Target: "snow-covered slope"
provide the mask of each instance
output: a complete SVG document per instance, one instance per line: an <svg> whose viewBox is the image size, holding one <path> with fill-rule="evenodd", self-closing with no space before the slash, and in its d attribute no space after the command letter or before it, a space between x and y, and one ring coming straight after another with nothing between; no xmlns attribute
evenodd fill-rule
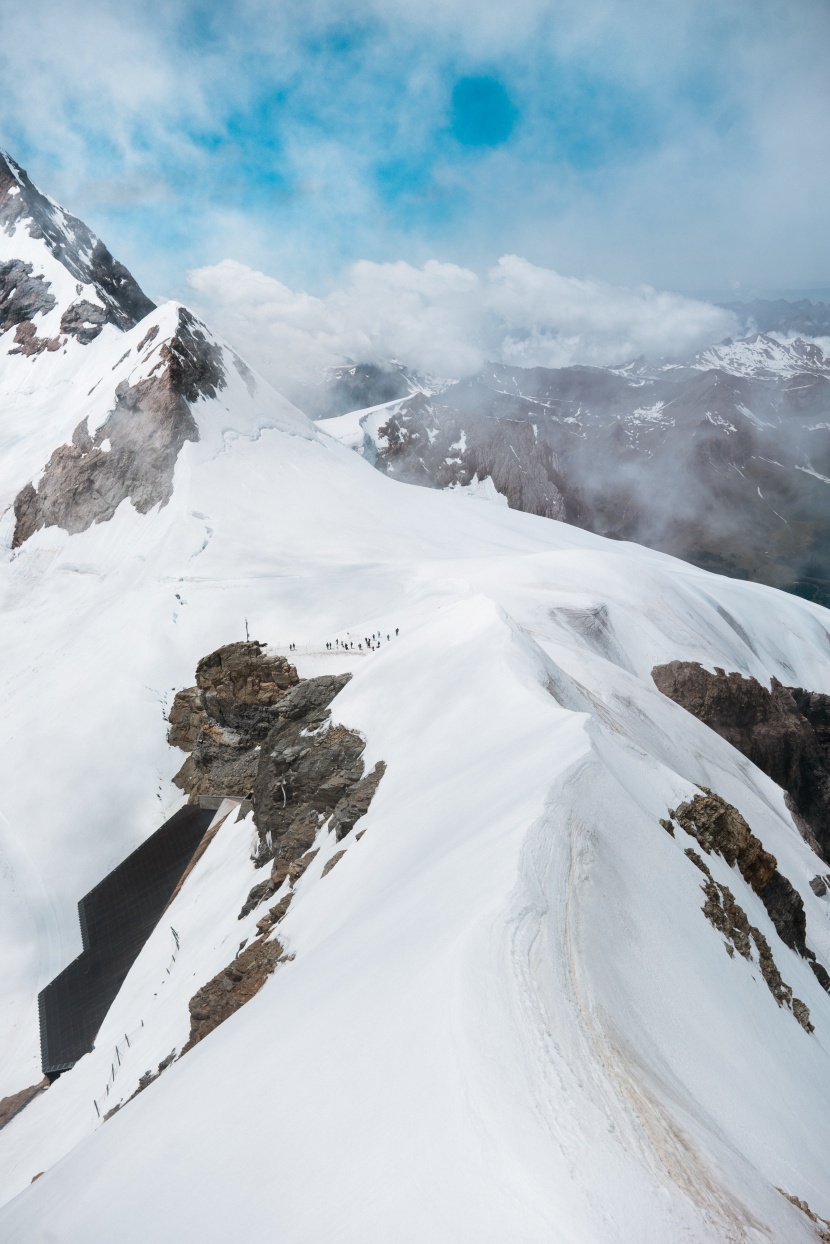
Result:
<svg viewBox="0 0 830 1244"><path fill-rule="evenodd" d="M366 761L388 766L370 809L334 870L322 875L336 845L327 830L277 935L288 956L258 995L104 1123L97 1109L127 1100L143 1075L188 1040L188 1000L234 953L260 913L236 919L253 880L250 822L227 818L132 969L90 1053L0 1131L0 1238L9 1244L180 1241L536 1242L813 1241L817 1228L778 1188L830 1218L830 1001L806 960L784 945L757 894L719 855L705 862L768 941L782 977L810 1010L812 1033L770 994L757 959L726 954L723 938L703 914L702 874L685 852L695 845L678 825L672 837L659 820L704 785L737 807L804 900L809 946L830 966L830 906L808 884L825 867L797 830L782 791L730 745L655 689L651 668L679 658L830 694L830 613L759 585L719 578L664 555L529 514L388 480L257 382L202 327L189 327L222 352L223 385L188 402L200 436L184 439L173 462L170 496L142 513L126 495L110 517L73 533L45 524L12 549L16 518L10 507L2 521L0 876L0 1095L38 1080L36 992L81 949L74 903L180 803L170 781L182 757L165 743L166 709L204 654L249 632L295 660L301 675L352 671L332 714L367 739ZM33 450L18 429L8 497L85 416L93 428L112 406L83 407L86 379L66 381L72 409ZM128 389L153 368L136 344L152 325L170 343L180 334L181 309L162 307L116 342L132 349ZM377 650L329 650L328 642L380 631Z"/></svg>

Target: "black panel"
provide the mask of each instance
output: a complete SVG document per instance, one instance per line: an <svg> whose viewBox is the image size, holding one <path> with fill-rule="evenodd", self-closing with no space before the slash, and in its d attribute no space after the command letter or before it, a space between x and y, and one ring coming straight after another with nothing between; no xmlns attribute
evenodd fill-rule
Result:
<svg viewBox="0 0 830 1244"><path fill-rule="evenodd" d="M42 1064L45 1075L53 1075L70 1068L92 1045L102 1022L135 959L157 923L215 813L211 810L188 804L180 810L79 902L79 915L84 951L39 994Z"/></svg>

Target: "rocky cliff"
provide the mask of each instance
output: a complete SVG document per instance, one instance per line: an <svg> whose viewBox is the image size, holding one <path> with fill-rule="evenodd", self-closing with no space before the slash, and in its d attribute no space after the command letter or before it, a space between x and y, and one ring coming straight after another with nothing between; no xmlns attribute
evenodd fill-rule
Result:
<svg viewBox="0 0 830 1244"><path fill-rule="evenodd" d="M825 860L830 859L830 696L784 686L773 677L768 690L755 679L717 669L712 674L698 663L677 661L653 668L652 677L659 690L720 734L787 792L793 808Z"/></svg>

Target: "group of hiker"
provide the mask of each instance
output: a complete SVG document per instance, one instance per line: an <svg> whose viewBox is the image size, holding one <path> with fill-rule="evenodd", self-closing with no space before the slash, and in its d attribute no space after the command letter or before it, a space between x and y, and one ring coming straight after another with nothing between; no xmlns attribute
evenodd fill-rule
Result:
<svg viewBox="0 0 830 1244"><path fill-rule="evenodd" d="M389 632L384 635L381 631L375 631L369 636L364 636L362 641L343 640L337 639L333 642L327 641L325 645L327 651L373 651L380 648L385 637L386 642L391 642L392 637L398 637L401 629L396 627L393 633ZM292 642L288 644L289 652L297 652L297 644Z"/></svg>
<svg viewBox="0 0 830 1244"><path fill-rule="evenodd" d="M368 636L364 636L363 643L359 642L355 645L354 641L348 640L341 641L337 639L333 642L326 641L326 650L331 651L345 651L354 650L363 651L365 645L365 650L375 650L381 647L383 639L382 633L378 631ZM391 642L392 634L388 632L385 637L387 642ZM393 631L396 638L399 634L399 627Z"/></svg>

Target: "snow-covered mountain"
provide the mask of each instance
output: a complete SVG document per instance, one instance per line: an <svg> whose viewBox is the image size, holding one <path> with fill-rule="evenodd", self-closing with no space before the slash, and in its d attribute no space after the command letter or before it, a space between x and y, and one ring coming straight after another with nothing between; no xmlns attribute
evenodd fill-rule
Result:
<svg viewBox="0 0 830 1244"><path fill-rule="evenodd" d="M564 520L617 539L631 539L712 569L793 590L827 604L830 599L830 363L817 345L798 340L784 344L757 334L743 341L726 342L685 361L650 365L640 361L617 368L524 369L494 365L436 395L417 393L317 423L319 428L353 447L394 478L433 487L480 490L483 484L513 508Z"/></svg>
<svg viewBox="0 0 830 1244"><path fill-rule="evenodd" d="M401 484L314 427L184 309L167 303L133 324L108 321L86 344L59 327L68 296L54 254L25 211L3 227L3 263L24 257L55 298L0 336L3 491L0 634L4 654L0 810L0 1094L12 1097L40 1080L36 993L82 949L75 903L182 803L182 789L252 797L252 812L220 805L212 833L132 966L89 1053L19 1110L0 1105L0 1233L5 1244L238 1240L409 1242L817 1241L830 1214L826 1156L830 1146L830 937L825 780L830 784L830 613L764 585L719 577L663 554L455 491ZM11 353L20 323L26 340L58 340L55 349ZM91 282L84 299L105 309Z"/></svg>

